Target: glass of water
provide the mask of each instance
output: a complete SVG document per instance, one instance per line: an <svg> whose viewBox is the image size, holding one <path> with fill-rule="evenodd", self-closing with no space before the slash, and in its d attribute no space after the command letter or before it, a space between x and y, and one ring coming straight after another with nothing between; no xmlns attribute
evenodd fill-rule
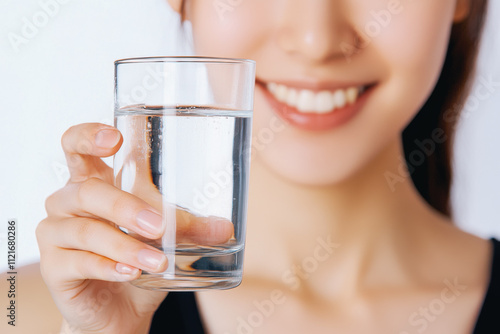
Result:
<svg viewBox="0 0 500 334"><path fill-rule="evenodd" d="M142 199L155 208L163 216L163 236L155 241L121 227L122 231L163 251L168 259L168 268L163 273L151 273L144 271L138 279L130 282L136 286L149 289L172 290L225 289L236 287L241 283L244 253L254 88L255 82L255 61L242 59L196 57L149 57L124 59L115 62L115 125L123 134L123 145L114 157L115 186Z"/></svg>

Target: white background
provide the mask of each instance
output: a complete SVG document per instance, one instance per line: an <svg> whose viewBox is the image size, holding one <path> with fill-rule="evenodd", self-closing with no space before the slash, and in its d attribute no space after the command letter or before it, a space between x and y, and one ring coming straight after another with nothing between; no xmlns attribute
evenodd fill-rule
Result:
<svg viewBox="0 0 500 334"><path fill-rule="evenodd" d="M47 196L65 184L68 177L64 156L60 144L61 135L69 126L83 122L101 122L112 124L113 82L113 60L127 57L180 54L186 50L180 47L179 18L169 8L166 0L73 0L59 5L46 23L39 17L43 11L41 4L56 0L0 0L0 158L0 271L6 270L6 241L7 219L18 218L18 266L39 260L39 252L34 232L36 226L45 216L44 201ZM456 142L454 202L456 220L460 226L483 237L500 236L500 158L499 154L500 134L500 87L488 98L482 99L459 129ZM496 82L500 81L500 36L497 23L500 19L500 3L493 0L478 76L484 78L493 77ZM33 22L34 17L40 19L40 27L16 50L8 40L12 33L20 35L26 20Z"/></svg>

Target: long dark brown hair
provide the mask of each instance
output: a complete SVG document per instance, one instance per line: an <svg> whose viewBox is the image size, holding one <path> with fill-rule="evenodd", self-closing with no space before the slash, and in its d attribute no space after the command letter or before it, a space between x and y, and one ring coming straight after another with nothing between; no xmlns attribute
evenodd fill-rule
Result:
<svg viewBox="0 0 500 334"><path fill-rule="evenodd" d="M470 12L467 18L453 26L445 62L440 77L434 90L425 104L416 116L403 132L402 138L406 162L409 168L413 182L420 193L430 205L445 215L450 216L450 191L452 179L452 151L454 131L462 109L469 93L475 70L480 40L487 12L488 0L470 0ZM423 152L422 143L433 139L437 131L444 131L446 141L439 140L432 145L427 145L427 152ZM415 154L418 150L423 153L418 156L424 158L416 163Z"/></svg>

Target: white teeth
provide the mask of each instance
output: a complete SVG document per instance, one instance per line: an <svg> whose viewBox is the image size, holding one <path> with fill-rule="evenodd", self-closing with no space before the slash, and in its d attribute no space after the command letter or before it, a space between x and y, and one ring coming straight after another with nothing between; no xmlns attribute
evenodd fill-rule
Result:
<svg viewBox="0 0 500 334"><path fill-rule="evenodd" d="M287 98L285 102L289 105L291 106L295 106L297 105L298 97L298 93L296 89L290 89L288 92Z"/></svg>
<svg viewBox="0 0 500 334"><path fill-rule="evenodd" d="M275 93L275 92L277 85L276 83L271 83L273 82L267 84L267 88L270 92Z"/></svg>
<svg viewBox="0 0 500 334"><path fill-rule="evenodd" d="M333 94L327 91L322 91L316 95L316 111L319 113L326 113L333 109L335 106L333 98Z"/></svg>
<svg viewBox="0 0 500 334"><path fill-rule="evenodd" d="M301 90L298 96L296 107L299 111L305 112L312 111L315 107L315 95L312 91L308 90Z"/></svg>
<svg viewBox="0 0 500 334"><path fill-rule="evenodd" d="M341 90L337 90L333 95L333 99L336 107L339 108L343 108L346 104L347 101L345 91Z"/></svg>
<svg viewBox="0 0 500 334"><path fill-rule="evenodd" d="M270 82L267 86L268 91L279 101L297 109L299 111L305 113L328 113L344 107L348 104L352 104L356 102L359 96L364 91L364 87L352 87L345 89L340 89L333 91L324 90L316 93L311 90L304 89L300 90L288 87L284 85Z"/></svg>
<svg viewBox="0 0 500 334"><path fill-rule="evenodd" d="M360 91L360 89L353 87L350 88L346 90L346 98L348 103L350 104L354 103L357 99L358 98L358 94Z"/></svg>
<svg viewBox="0 0 500 334"><path fill-rule="evenodd" d="M286 98L287 98L288 90L286 86L282 85L277 85L276 89L274 94L277 99L281 102L285 102Z"/></svg>

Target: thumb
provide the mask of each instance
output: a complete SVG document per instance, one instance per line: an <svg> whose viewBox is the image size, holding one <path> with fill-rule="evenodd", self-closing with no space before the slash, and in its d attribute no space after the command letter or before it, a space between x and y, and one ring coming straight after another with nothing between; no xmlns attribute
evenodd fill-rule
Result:
<svg viewBox="0 0 500 334"><path fill-rule="evenodd" d="M62 136L61 142L66 158L70 174L70 182L81 182L91 177L99 178L108 181L112 181L112 169L101 160L101 157L107 157L116 153L120 147L123 141L121 134L116 128L104 124L96 123L84 123L70 127Z"/></svg>

